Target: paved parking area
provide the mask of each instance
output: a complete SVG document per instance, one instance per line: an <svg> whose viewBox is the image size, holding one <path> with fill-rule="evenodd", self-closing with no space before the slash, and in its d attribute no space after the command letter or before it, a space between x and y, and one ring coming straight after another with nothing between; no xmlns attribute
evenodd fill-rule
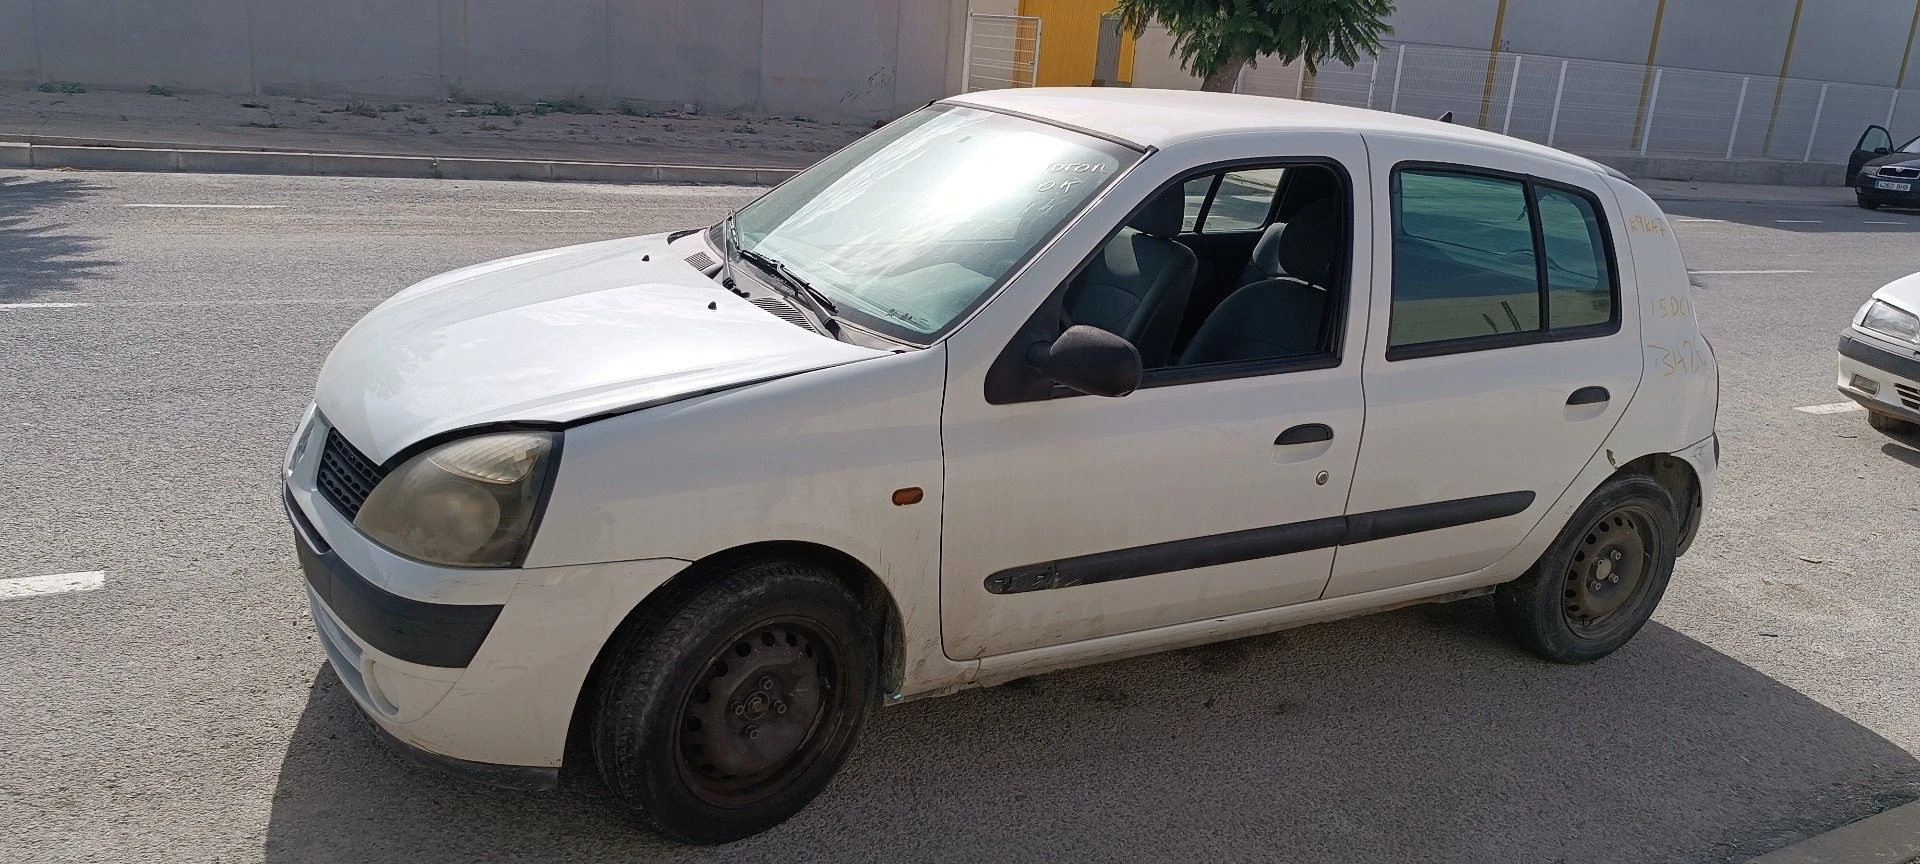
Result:
<svg viewBox="0 0 1920 864"><path fill-rule="evenodd" d="M1920 442L1880 435L1856 411L1803 411L1840 402L1831 377L1836 333L1873 287L1920 268L1920 215L1853 208L1844 190L1665 205L1697 273L1696 307L1724 368L1722 495L1655 621L1638 641L1608 660L1584 668L1534 662L1497 639L1485 600L1403 611L1039 678L879 711L845 776L819 802L781 829L721 850L677 848L628 823L584 772L548 795L467 786L411 766L381 747L357 716L311 637L277 490L277 463L328 347L373 303L424 276L491 257L709 221L758 190L0 171L0 861L1287 860L1296 861L1738 861L1920 796Z"/></svg>

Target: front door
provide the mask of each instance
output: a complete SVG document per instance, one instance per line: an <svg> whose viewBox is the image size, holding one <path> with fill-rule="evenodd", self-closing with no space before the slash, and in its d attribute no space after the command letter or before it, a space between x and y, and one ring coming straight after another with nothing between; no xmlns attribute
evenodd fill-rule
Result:
<svg viewBox="0 0 1920 864"><path fill-rule="evenodd" d="M1360 195L1339 184L1337 278L1326 313L1338 317L1319 347L1304 355L1257 357L1149 370L1141 389L1118 399L1075 394L993 405L983 391L985 365L1008 344L1011 328L988 331L986 314L949 340L950 372L943 422L946 469L942 559L942 637L947 655L961 660L1036 648L1318 599L1326 585L1360 439L1363 404L1359 374L1364 321L1347 310L1366 308L1371 255L1352 252L1370 248L1364 148L1356 134L1296 133L1271 137L1273 166L1293 157L1319 160L1315 169L1353 177ZM1179 157L1163 153L1150 158L1106 195L1109 208L1132 208L1207 171L1194 161L1191 171L1147 173ZM1097 232L1072 253L1065 238L1047 254L1071 254L1070 269L1132 215L1124 209L1095 209L1072 232ZM987 311L1042 321L1035 299L1015 300L1018 282ZM1037 299L1060 289L1057 282L1027 288ZM1248 158L1220 143L1222 157ZM1101 213L1099 228L1084 227Z"/></svg>
<svg viewBox="0 0 1920 864"><path fill-rule="evenodd" d="M1868 161L1891 152L1892 144L1890 133L1885 128L1878 125L1870 125L1861 136L1849 158L1844 181L1846 186L1853 186L1861 169Z"/></svg>
<svg viewBox="0 0 1920 864"><path fill-rule="evenodd" d="M1327 596L1349 595L1475 571L1490 565L1519 543L1597 451L1635 394L1643 365L1630 271L1610 250L1625 250L1626 227L1598 173L1561 162L1428 139L1368 135L1374 178L1377 282L1364 372L1366 427L1349 508L1350 522L1375 529L1352 531L1340 550Z"/></svg>

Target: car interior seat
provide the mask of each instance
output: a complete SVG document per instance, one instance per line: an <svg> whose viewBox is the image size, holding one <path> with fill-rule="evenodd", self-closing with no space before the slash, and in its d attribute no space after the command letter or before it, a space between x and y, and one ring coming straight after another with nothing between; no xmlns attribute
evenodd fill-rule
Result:
<svg viewBox="0 0 1920 864"><path fill-rule="evenodd" d="M1194 252L1172 239L1179 233L1184 217L1185 199L1177 186L1155 197L1107 243L1069 288L1063 303L1063 326L1090 325L1124 337L1138 347L1144 368L1165 366L1194 280L1197 262Z"/></svg>
<svg viewBox="0 0 1920 864"><path fill-rule="evenodd" d="M1342 209L1338 201L1324 198L1300 209L1277 236L1272 261L1282 275L1259 279L1234 291L1210 313L1179 357L1179 366L1304 355L1321 350L1328 336L1330 313L1337 295L1333 290L1343 234Z"/></svg>

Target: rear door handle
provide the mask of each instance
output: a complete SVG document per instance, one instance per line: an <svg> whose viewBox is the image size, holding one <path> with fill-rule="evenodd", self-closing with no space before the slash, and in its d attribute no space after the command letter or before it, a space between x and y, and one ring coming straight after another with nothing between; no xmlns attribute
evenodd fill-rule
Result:
<svg viewBox="0 0 1920 864"><path fill-rule="evenodd" d="M1329 441L1333 439L1333 431L1328 425L1315 423L1298 425L1285 430L1275 439L1274 444L1283 446L1313 443Z"/></svg>
<svg viewBox="0 0 1920 864"><path fill-rule="evenodd" d="M1570 406L1604 403L1610 401L1610 393L1606 388L1597 386L1587 386L1576 390L1568 397L1566 404Z"/></svg>

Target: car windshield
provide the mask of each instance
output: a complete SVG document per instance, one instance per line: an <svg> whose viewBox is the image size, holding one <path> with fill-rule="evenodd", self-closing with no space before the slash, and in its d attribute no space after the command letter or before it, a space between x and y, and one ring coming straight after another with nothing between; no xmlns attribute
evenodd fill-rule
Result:
<svg viewBox="0 0 1920 864"><path fill-rule="evenodd" d="M736 213L739 248L773 258L833 300L840 314L864 327L915 344L927 344L989 296L995 286L1141 154L1101 139L1031 120L959 106L934 106L905 117L845 148Z"/></svg>
<svg viewBox="0 0 1920 864"><path fill-rule="evenodd" d="M1920 136L1901 145L1897 152L1906 153L1920 153Z"/></svg>

